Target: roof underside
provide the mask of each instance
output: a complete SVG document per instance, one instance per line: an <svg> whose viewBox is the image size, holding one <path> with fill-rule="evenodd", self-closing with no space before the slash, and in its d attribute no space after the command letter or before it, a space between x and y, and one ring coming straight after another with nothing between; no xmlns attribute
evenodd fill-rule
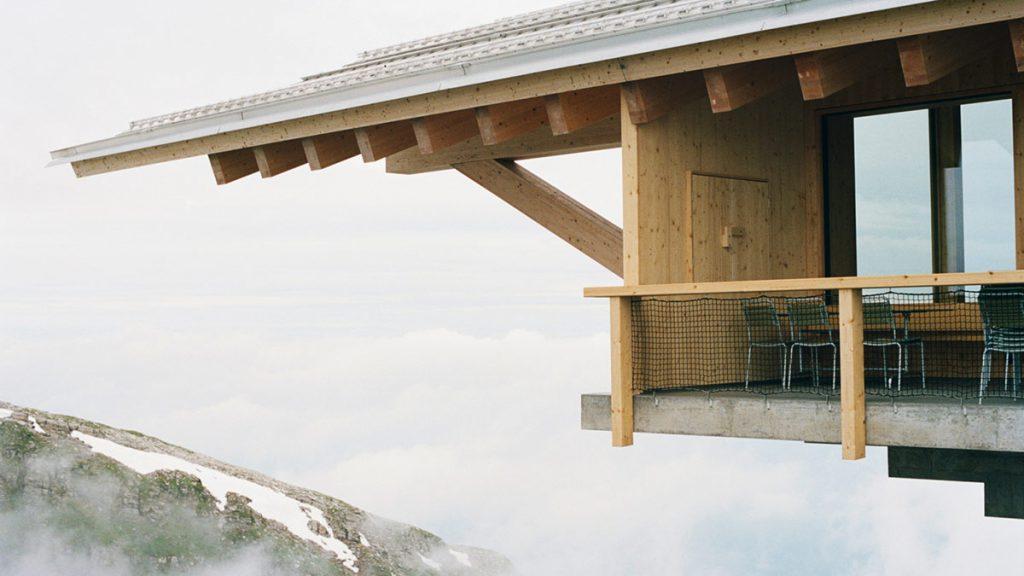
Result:
<svg viewBox="0 0 1024 576"><path fill-rule="evenodd" d="M356 61L341 68L304 78L300 82L283 88L132 122L128 130L111 138L53 152L53 164L63 164L215 134L450 89L751 33L932 1L920 0L586 0L501 20L481 26L361 53Z"/></svg>

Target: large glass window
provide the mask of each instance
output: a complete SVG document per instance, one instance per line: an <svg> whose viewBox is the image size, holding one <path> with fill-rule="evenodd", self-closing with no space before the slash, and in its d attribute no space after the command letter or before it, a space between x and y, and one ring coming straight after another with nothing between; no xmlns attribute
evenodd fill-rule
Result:
<svg viewBox="0 0 1024 576"><path fill-rule="evenodd" d="M1009 99L961 105L961 116L963 151L963 232L965 270L970 271L1015 269L1013 167L1012 107Z"/></svg>
<svg viewBox="0 0 1024 576"><path fill-rule="evenodd" d="M854 119L854 183L857 274L866 276L914 273L928 273L932 272L931 199L931 176L929 144L929 117L927 109L858 117Z"/></svg>
<svg viewBox="0 0 1024 576"><path fill-rule="evenodd" d="M837 115L826 118L826 178L828 213L828 259L830 275L875 275L1015 269L1012 116L1012 106L1008 99L978 102L946 102L910 110Z"/></svg>

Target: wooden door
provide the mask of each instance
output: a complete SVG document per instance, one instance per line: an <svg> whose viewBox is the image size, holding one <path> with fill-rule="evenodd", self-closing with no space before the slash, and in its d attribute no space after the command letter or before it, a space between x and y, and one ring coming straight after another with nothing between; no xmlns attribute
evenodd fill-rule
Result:
<svg viewBox="0 0 1024 576"><path fill-rule="evenodd" d="M690 178L690 186L692 245L692 277L694 281L703 282L766 279L771 278L771 208L767 181L704 175L693 173Z"/></svg>

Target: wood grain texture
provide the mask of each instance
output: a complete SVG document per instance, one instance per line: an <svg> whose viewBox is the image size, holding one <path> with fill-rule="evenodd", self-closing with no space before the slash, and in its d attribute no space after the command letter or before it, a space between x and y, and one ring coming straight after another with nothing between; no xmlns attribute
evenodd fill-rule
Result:
<svg viewBox="0 0 1024 576"><path fill-rule="evenodd" d="M634 423L634 409L633 405L634 395L632 379L632 317L630 298L614 298L610 300L611 320L611 423L613 447L625 447L633 445Z"/></svg>
<svg viewBox="0 0 1024 576"><path fill-rule="evenodd" d="M406 121L391 123L356 129L355 134L356 140L364 162L373 162L384 158L390 155L418 145L411 123Z"/></svg>
<svg viewBox="0 0 1024 576"><path fill-rule="evenodd" d="M860 81L880 71L885 60L880 51L889 48L883 43L873 43L796 55L794 61L804 100L812 100L823 99Z"/></svg>
<svg viewBox="0 0 1024 576"><path fill-rule="evenodd" d="M1016 65L1018 72L1024 73L1024 19L1019 19L1008 22L1012 47Z"/></svg>
<svg viewBox="0 0 1024 576"><path fill-rule="evenodd" d="M255 155L253 149L243 149L209 155L211 166L217 185L224 185L259 171Z"/></svg>
<svg viewBox="0 0 1024 576"><path fill-rule="evenodd" d="M416 119L412 123L419 151L425 155L433 154L471 139L479 134L476 116L472 110L464 110Z"/></svg>
<svg viewBox="0 0 1024 576"><path fill-rule="evenodd" d="M543 98L528 99L482 107L476 109L476 117L482 141L486 145L492 145L499 144L523 135L548 124L547 106Z"/></svg>
<svg viewBox="0 0 1024 576"><path fill-rule="evenodd" d="M949 31L920 35L898 39L897 45L906 86L911 87L928 85L971 63L984 58L990 54L994 46L1003 40L988 27L974 27L969 29Z"/></svg>
<svg viewBox="0 0 1024 576"><path fill-rule="evenodd" d="M571 91L549 96L545 100L548 120L553 134L557 136L571 133L617 115L619 111L619 88L615 86L604 86L595 88Z"/></svg>
<svg viewBox="0 0 1024 576"><path fill-rule="evenodd" d="M622 230L612 223L513 161L484 160L455 165L454 168L606 268L621 277L622 273Z"/></svg>
<svg viewBox="0 0 1024 576"><path fill-rule="evenodd" d="M999 271L873 276L860 276L801 278L785 278L781 279L651 285L631 285L585 288L584 297L660 296L787 292L838 290L847 289L902 288L955 286L1024 284L1024 270Z"/></svg>
<svg viewBox="0 0 1024 576"><path fill-rule="evenodd" d="M311 136L389 122L568 91L699 70L753 60L770 58L987 23L1001 22L1024 17L1024 4L1017 0L950 0L940 3L929 3L712 41L619 59L600 62L407 98L191 139L74 162L75 174L81 177L195 156L213 154L272 142Z"/></svg>
<svg viewBox="0 0 1024 576"><path fill-rule="evenodd" d="M839 327L840 349L841 424L842 452L844 460L857 460L865 457L866 437L866 416L864 370L864 333L862 299L862 292L858 289L844 289L839 291Z"/></svg>
<svg viewBox="0 0 1024 576"><path fill-rule="evenodd" d="M565 135L553 136L547 127L540 127L531 132L497 145L484 145L479 136L428 155L422 154L418 148L409 149L387 157L387 172L399 174L414 174L449 169L455 164L494 159L526 159L614 148L620 146L620 126L617 116Z"/></svg>
<svg viewBox="0 0 1024 576"><path fill-rule="evenodd" d="M302 141L294 140L254 147L254 153L260 173L263 178L269 178L306 164L307 159Z"/></svg>
<svg viewBox="0 0 1024 576"><path fill-rule="evenodd" d="M621 88L628 110L630 120L635 124L644 124L658 119L674 109L684 105L691 101L705 96L705 88L700 75L691 73L623 83Z"/></svg>
<svg viewBox="0 0 1024 576"><path fill-rule="evenodd" d="M320 170L354 157L361 154L353 131L345 131L311 137L303 140L303 147L311 170Z"/></svg>
<svg viewBox="0 0 1024 576"><path fill-rule="evenodd" d="M775 91L791 78L794 65L791 60L779 59L778 60L760 61L704 70L704 77L712 111L716 113L729 112L736 110Z"/></svg>

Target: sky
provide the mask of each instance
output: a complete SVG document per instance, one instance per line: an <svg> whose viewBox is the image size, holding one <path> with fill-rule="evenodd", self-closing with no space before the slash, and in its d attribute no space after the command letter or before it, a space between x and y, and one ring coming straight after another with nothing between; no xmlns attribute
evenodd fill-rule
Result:
<svg viewBox="0 0 1024 576"><path fill-rule="evenodd" d="M459 174L384 175L383 165L348 162L318 173L296 170L267 181L251 178L217 188L205 157L78 180L67 167L45 169L49 150L111 135L135 119L286 84L351 60L358 51L557 4L553 1L305 2L5 2L0 8L0 73L6 82L0 100L0 363L0 399L129 428L344 499L373 513L430 529L450 541L491 548L509 556L524 574L901 574L1019 573L1024 523L983 518L981 485L887 479L884 450L870 449L864 462L842 462L838 447L757 441L638 435L635 447L613 451L607 433L580 431L579 394L608 389L608 304L582 299L582 287L620 281ZM526 166L618 224L621 220L619 154L608 151L528 162Z"/></svg>

